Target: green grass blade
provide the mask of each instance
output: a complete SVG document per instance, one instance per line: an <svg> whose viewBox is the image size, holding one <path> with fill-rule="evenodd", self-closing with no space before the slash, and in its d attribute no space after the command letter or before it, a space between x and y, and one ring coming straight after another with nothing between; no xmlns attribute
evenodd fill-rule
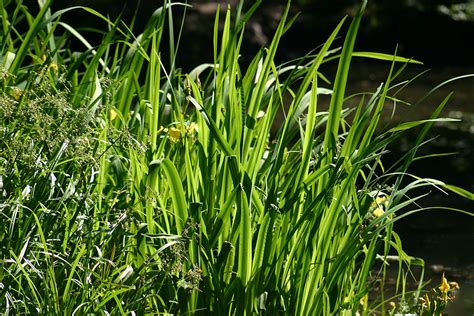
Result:
<svg viewBox="0 0 474 316"><path fill-rule="evenodd" d="M173 207L175 214L175 222L176 226L177 234L181 234L184 227L188 218L188 208L182 184L181 179L175 167L172 162L168 159L161 160L155 160L150 163L150 167L152 168L156 165L161 167L165 174L169 184L171 196Z"/></svg>
<svg viewBox="0 0 474 316"><path fill-rule="evenodd" d="M43 20L52 4L53 0L47 0L41 8L39 12L35 18L26 35L23 41L16 54L15 58L10 67L9 71L12 73L17 73L23 62L28 52L30 45L34 38L41 29Z"/></svg>

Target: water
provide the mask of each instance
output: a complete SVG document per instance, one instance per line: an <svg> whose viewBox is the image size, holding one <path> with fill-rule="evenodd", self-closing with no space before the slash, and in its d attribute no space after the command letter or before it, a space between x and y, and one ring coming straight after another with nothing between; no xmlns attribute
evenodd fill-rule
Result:
<svg viewBox="0 0 474 316"><path fill-rule="evenodd" d="M448 305L446 315L474 315L474 217L458 213L438 210L433 210L408 217L398 222L395 229L401 236L405 250L409 255L424 258L426 267L426 278L432 279L431 287L436 287L440 280L444 271L448 280L458 282L460 286L454 302ZM419 176L439 179L447 183L459 186L474 193L474 78L452 82L436 91L417 108L399 104L393 120L398 121L410 121L428 118L435 108L451 91L456 91L441 116L463 119L460 124L435 125L429 137L437 137L432 143L421 150L419 154L430 154L444 152L457 152L457 156L441 157L415 162L409 171ZM474 72L474 68L437 68L410 84L405 91L400 92L399 97L410 102L415 102L435 86L450 78ZM348 92L365 91L373 91L386 77L389 65L380 63L366 64L356 62L351 70ZM453 194L446 195L440 192L433 191L429 198L419 202L423 206L444 206L461 209L474 214L474 201L470 201ZM397 148L393 148L394 156L398 156L410 148L410 143L416 136L416 131L400 142ZM398 80L408 79L427 67L415 66ZM393 114L389 105L384 114L387 120Z"/></svg>

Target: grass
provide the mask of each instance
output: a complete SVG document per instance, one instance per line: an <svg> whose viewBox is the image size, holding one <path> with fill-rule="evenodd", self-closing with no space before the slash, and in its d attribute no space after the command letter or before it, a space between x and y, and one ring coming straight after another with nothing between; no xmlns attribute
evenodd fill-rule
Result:
<svg viewBox="0 0 474 316"><path fill-rule="evenodd" d="M436 180L419 178L406 173L433 122L454 120L439 117L450 96L437 106L430 118L383 129L379 125L381 111L395 101L396 89L403 89L407 83L396 79L407 65L420 62L394 55L353 51L365 2L351 22L347 34L340 34L341 26L350 22L344 17L317 52L281 65L274 64L275 54L293 20L287 5L270 45L257 53L245 69L238 63L245 25L260 2L243 13L241 4L224 15L216 14L213 37L214 59L188 72L178 68L174 61L180 49L174 27L172 8L187 4L167 2L154 12L142 34L135 35L132 27L108 19L91 9L80 7L51 12L52 1L42 1L39 13L33 17L26 6L2 0L1 75L0 205L1 223L0 309L7 314L195 314L338 314L343 315L419 311L434 308L442 309L448 300L449 286L440 287L425 305L417 301L423 294L423 259L407 256L393 227L394 221L424 209L414 207L421 196L411 195L412 190L424 187L441 189L472 199L472 192ZM374 92L364 94L356 108L345 109L347 79L352 58L386 59L389 71L385 82ZM109 24L100 45L92 48L85 36L59 19L63 14L92 14ZM389 260L399 262L398 303L387 310L388 299L369 300L369 294L376 285L383 287ZM422 128L411 150L392 166L382 164L388 146L411 128ZM406 293L404 278L414 265L422 268L415 293ZM321 64L339 62L333 84L320 71ZM330 106L327 112L317 111L320 94L330 94ZM84 44L84 52L70 51L70 37ZM277 125L276 115L283 110L285 120ZM29 26L25 33L19 31L22 22ZM163 38L170 39L165 52Z"/></svg>

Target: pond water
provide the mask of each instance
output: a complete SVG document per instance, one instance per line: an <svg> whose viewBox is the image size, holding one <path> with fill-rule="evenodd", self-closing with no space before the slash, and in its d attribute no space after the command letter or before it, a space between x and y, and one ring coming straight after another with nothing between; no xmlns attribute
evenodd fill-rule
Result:
<svg viewBox="0 0 474 316"><path fill-rule="evenodd" d="M426 267L426 278L434 280L429 287L435 287L440 281L442 273L445 272L449 281L456 281L461 285L454 302L446 310L447 315L474 315L474 217L458 213L439 210L433 210L404 218L397 223L395 229L401 236L405 249L409 255L424 258ZM462 122L454 124L435 125L429 137L437 137L421 151L422 155L445 152L458 152L455 156L441 157L415 162L409 171L419 176L439 179L447 183L460 186L474 193L474 77L463 80L459 80L444 86L433 94L416 108L400 104L393 118L396 121L410 121L427 118L439 103L453 90L454 94L442 114L443 117L460 118ZM474 72L474 68L435 68L408 86L406 90L400 93L399 98L413 103L434 87L444 81L454 77ZM389 65L385 64L368 65L356 62L352 70L349 87L350 91L373 91L386 77ZM461 209L474 214L474 201L460 198L456 195L433 191L429 198L420 202L421 206L443 206ZM408 135L405 139L401 140L398 148L392 148L394 156L398 156L409 148L411 142L417 134ZM402 78L408 79L427 67L416 66L411 68ZM386 117L391 115L391 109L387 109Z"/></svg>

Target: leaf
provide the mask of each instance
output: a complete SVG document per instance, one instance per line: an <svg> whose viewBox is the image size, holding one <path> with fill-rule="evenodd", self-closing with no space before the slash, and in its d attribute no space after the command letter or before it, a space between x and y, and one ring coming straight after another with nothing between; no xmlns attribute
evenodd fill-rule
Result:
<svg viewBox="0 0 474 316"><path fill-rule="evenodd" d="M474 193L472 192L467 191L467 190L454 185L444 184L443 186L444 188L453 192L470 200L474 200Z"/></svg>
<svg viewBox="0 0 474 316"><path fill-rule="evenodd" d="M220 66L208 63L204 63L196 67L189 73L189 77L193 80L196 81L199 76L202 72L209 68L217 68Z"/></svg>
<svg viewBox="0 0 474 316"><path fill-rule="evenodd" d="M460 121L459 119L443 118L438 118L436 119L430 119L414 121L407 122L400 124L397 126L389 130L389 132L393 132L402 131L413 128L420 125L430 122L456 122Z"/></svg>
<svg viewBox="0 0 474 316"><path fill-rule="evenodd" d="M177 171L173 163L167 158L160 160L155 160L150 163L150 167L155 165L159 165L163 170L168 180L168 184L171 192L171 196L175 217L176 223L176 227L178 235L182 232L184 225L188 218L188 210L185 196L181 180Z"/></svg>
<svg viewBox="0 0 474 316"><path fill-rule="evenodd" d="M392 54L388 54L373 52L353 52L353 57L361 57L375 59L388 61L393 62L413 63L416 64L423 64L423 62L409 58L402 57L393 55Z"/></svg>
<svg viewBox="0 0 474 316"><path fill-rule="evenodd" d="M5 56L4 56L2 60L2 64L5 69L10 69L11 65L14 60L16 56L16 54L12 52L8 51Z"/></svg>
<svg viewBox="0 0 474 316"><path fill-rule="evenodd" d="M206 122L212 134L221 148L227 156L235 156L235 155L231 147L217 126L213 119L209 116L207 112L197 101L197 100L190 96L187 96L188 100L192 103L201 114L203 118ZM193 80L189 79L192 84L193 84Z"/></svg>
<svg viewBox="0 0 474 316"><path fill-rule="evenodd" d="M34 20L32 25L29 26L29 29L19 48L13 61L9 69L10 73L16 74L20 67L22 63L27 54L33 40L33 39L43 26L41 23L47 12L48 12L49 8L52 4L53 0L48 0L43 6L38 14Z"/></svg>

